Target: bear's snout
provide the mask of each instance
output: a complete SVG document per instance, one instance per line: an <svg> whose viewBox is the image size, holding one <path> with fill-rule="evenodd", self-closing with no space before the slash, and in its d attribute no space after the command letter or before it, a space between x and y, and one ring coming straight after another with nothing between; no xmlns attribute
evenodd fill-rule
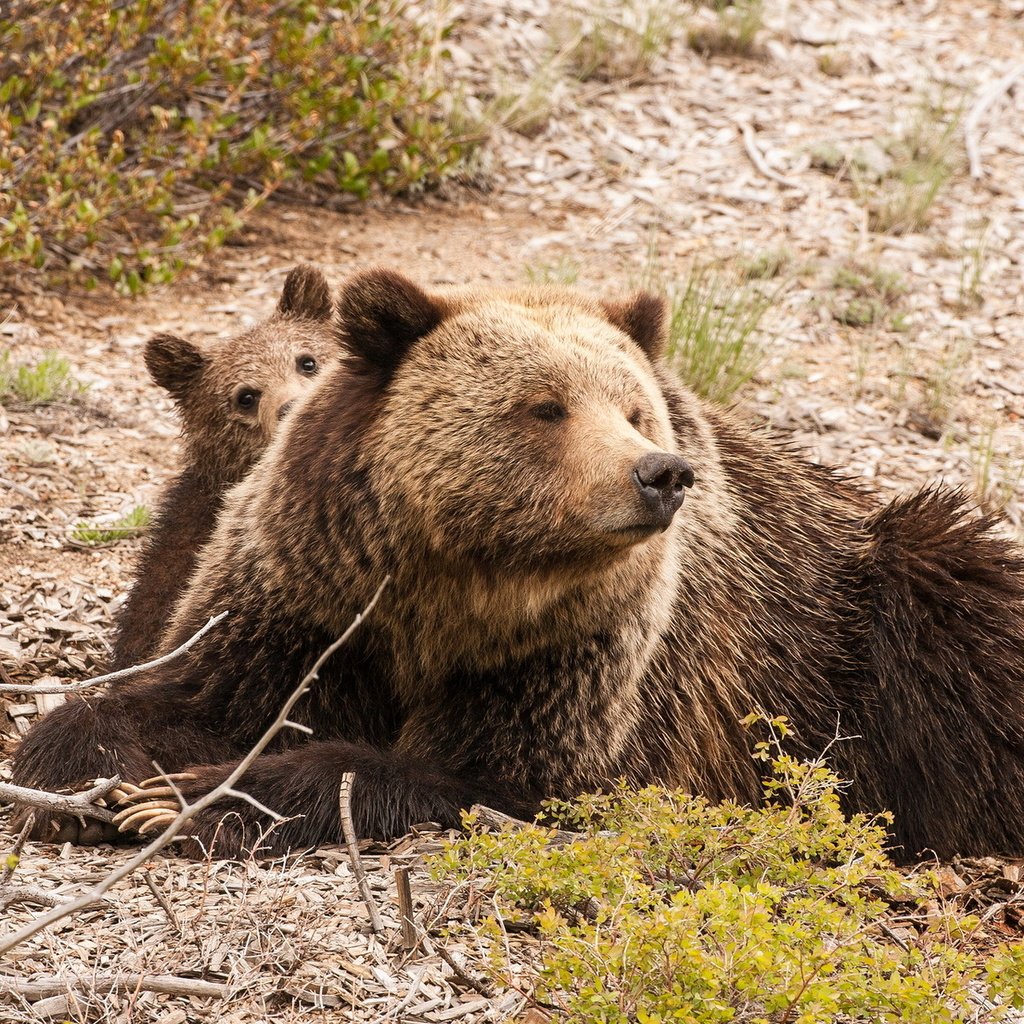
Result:
<svg viewBox="0 0 1024 1024"><path fill-rule="evenodd" d="M681 457L666 453L654 452L644 455L635 463L632 477L652 517L653 523L663 528L667 527L684 500L684 490L693 486L695 477L692 467Z"/></svg>

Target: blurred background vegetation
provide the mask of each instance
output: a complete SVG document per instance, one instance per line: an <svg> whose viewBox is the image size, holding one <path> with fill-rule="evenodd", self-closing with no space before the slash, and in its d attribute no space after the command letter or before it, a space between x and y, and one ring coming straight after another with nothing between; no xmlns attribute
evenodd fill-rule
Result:
<svg viewBox="0 0 1024 1024"><path fill-rule="evenodd" d="M221 243L240 227L248 211L273 193L302 201L328 201L429 187L454 167L462 150L436 108L446 25L411 21L401 0L341 0L330 5L290 0L271 5L255 0L108 3L104 0L14 0L0 7L0 271L25 265L90 283L106 277L125 293L169 279L199 252Z"/></svg>

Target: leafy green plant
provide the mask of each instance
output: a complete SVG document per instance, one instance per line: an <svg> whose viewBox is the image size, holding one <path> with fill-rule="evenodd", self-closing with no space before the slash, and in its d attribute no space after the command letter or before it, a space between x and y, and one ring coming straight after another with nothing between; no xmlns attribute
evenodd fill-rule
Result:
<svg viewBox="0 0 1024 1024"><path fill-rule="evenodd" d="M758 333L764 316L774 302L775 294L763 294L738 282L730 275L695 265L683 285L669 291L670 309L668 359L676 366L687 385L703 396L719 402L727 402L752 378L763 361L763 351L758 341Z"/></svg>
<svg viewBox="0 0 1024 1024"><path fill-rule="evenodd" d="M364 197L376 190L392 192L435 182L458 162L460 146L436 111L443 25L435 35L403 14L402 0L342 0L327 7L298 0L285 0L269 9L255 0L218 4L202 2L109 4L98 0L11 0L0 13L0 264L26 264L92 281L105 276L128 293L167 279L206 249L225 241L257 203L276 193L303 200L335 201L338 196Z"/></svg>
<svg viewBox="0 0 1024 1024"><path fill-rule="evenodd" d="M13 399L31 405L43 405L73 399L86 391L88 386L74 379L68 360L53 351L45 353L36 363L14 363L9 352L0 353L0 401Z"/></svg>
<svg viewBox="0 0 1024 1024"><path fill-rule="evenodd" d="M769 721L772 737L755 748L766 770L765 805L757 809L705 800L654 786L634 792L622 784L609 793L547 806L548 817L578 833L568 841L543 824L494 832L482 830L467 816L468 835L451 841L432 864L437 879L464 881L495 895L499 912L482 929L495 938L493 958L500 965L504 922L526 916L541 939L538 996L567 1022L621 1024L770 1024L817 1024L832 1021L926 1024L1001 1020L1024 1001L1024 954L1014 945L997 952L984 970L964 945L978 919L923 911L936 896L936 880L927 875L911 879L899 874L885 856L885 820L843 815L840 806L841 783L822 760L801 764L782 751L786 721ZM918 939L894 941L887 921L895 916L915 921Z"/></svg>
<svg viewBox="0 0 1024 1024"><path fill-rule="evenodd" d="M110 524L103 524L80 522L76 525L72 533L72 540L78 544L86 546L98 546L113 543L139 535L148 528L151 518L149 510L146 506L136 506L127 513Z"/></svg>

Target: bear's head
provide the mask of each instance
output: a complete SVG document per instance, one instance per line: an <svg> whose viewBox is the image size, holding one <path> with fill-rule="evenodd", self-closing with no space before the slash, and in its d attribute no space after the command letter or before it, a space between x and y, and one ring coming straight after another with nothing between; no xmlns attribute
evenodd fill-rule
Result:
<svg viewBox="0 0 1024 1024"><path fill-rule="evenodd" d="M476 571L517 574L598 567L648 545L656 545L670 527L695 476L674 436L665 395L654 368L666 343L663 301L642 292L615 304L592 301L572 291L545 288L428 293L398 273L374 269L355 277L343 290L337 306L342 338L353 357L342 371L346 389L362 393L370 411L355 457L356 474L367 481L382 522L414 538L417 546L451 565L469 565Z"/></svg>
<svg viewBox="0 0 1024 1024"><path fill-rule="evenodd" d="M318 269L299 265L287 275L276 312L247 331L205 348L172 334L159 334L146 343L145 360L152 379L173 397L181 415L189 465L201 473L224 482L240 479L265 449L288 410L309 388L324 366L341 352L332 320L334 307L327 281Z"/></svg>

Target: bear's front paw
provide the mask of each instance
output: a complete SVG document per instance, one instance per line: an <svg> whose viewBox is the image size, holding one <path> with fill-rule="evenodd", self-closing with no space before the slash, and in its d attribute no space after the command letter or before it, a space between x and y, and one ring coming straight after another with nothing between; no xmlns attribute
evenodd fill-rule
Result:
<svg viewBox="0 0 1024 1024"><path fill-rule="evenodd" d="M137 786L124 782L114 793L117 799L118 812L113 819L113 823L120 832L144 835L162 830L172 823L182 810L182 799L188 799L182 791L182 785L196 781L197 775L185 772L148 778Z"/></svg>

